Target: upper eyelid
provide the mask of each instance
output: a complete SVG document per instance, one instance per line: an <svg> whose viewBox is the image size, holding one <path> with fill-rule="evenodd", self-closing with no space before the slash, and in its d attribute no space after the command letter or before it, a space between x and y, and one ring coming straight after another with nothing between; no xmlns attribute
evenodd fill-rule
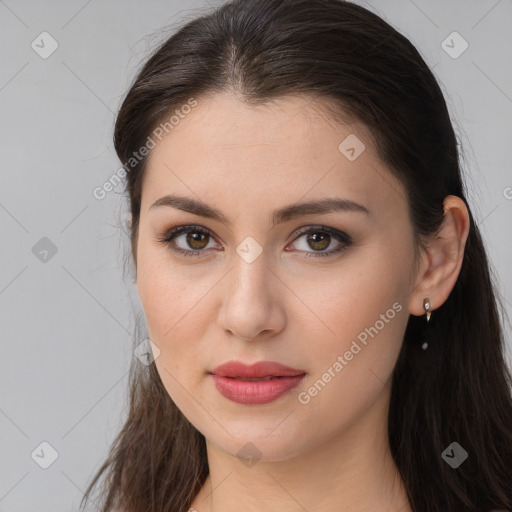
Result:
<svg viewBox="0 0 512 512"><path fill-rule="evenodd" d="M290 236L291 239L286 243L294 242L298 238L312 231L324 231L340 239L337 242L345 243L347 239L351 241L352 237L347 233L336 228L319 224L306 224L295 229ZM196 231L205 233L217 240L219 237L216 235L209 229L203 226L196 224L192 224L190 225L179 225L169 229L170 230L165 231L161 239L172 237L173 239L186 233ZM193 249L188 249L186 250L193 251Z"/></svg>
<svg viewBox="0 0 512 512"><path fill-rule="evenodd" d="M174 234L173 235L185 233L189 231L197 231L204 232L214 237L219 238L218 235L214 234L210 229L200 225L196 224L189 225L178 225L163 231L163 236ZM316 230L320 231L322 230L339 233L341 235L346 234L344 235L348 236L348 234L337 228L325 225L319 224L306 224L295 229L290 236L296 235L300 235L311 230Z"/></svg>

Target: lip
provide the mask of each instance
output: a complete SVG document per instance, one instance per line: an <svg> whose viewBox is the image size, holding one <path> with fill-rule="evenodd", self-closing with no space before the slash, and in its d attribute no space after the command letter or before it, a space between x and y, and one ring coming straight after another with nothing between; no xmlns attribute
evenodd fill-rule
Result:
<svg viewBox="0 0 512 512"><path fill-rule="evenodd" d="M298 385L307 373L272 361L261 361L252 365L247 365L237 361L230 361L217 367L210 373L217 389L223 396L239 404L253 405L269 403L285 394ZM242 380L252 378L262 378L265 377L273 377L272 379L256 381Z"/></svg>
<svg viewBox="0 0 512 512"><path fill-rule="evenodd" d="M210 373L223 377L257 378L269 376L276 377L291 377L307 373L303 370L295 369L274 361L260 361L251 365L248 365L239 361L229 361L213 369Z"/></svg>

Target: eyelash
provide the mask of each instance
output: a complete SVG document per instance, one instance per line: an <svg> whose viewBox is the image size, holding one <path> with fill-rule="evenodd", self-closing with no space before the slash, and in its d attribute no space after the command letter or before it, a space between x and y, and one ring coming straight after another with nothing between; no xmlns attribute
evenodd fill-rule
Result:
<svg viewBox="0 0 512 512"><path fill-rule="evenodd" d="M340 253L349 247L353 243L351 237L345 233L335 229L324 226L301 227L297 232L296 237L291 241L294 242L304 234L315 233L325 233L331 236L341 243L336 248L329 251L322 252L312 251L306 251L305 258L318 257L328 257ZM207 230L194 225L187 225L173 228L168 231L162 236L157 238L157 241L169 247L174 252L189 257L197 256L206 250L187 250L171 246L172 240L178 235L191 232L209 235L210 237L214 238L212 234Z"/></svg>

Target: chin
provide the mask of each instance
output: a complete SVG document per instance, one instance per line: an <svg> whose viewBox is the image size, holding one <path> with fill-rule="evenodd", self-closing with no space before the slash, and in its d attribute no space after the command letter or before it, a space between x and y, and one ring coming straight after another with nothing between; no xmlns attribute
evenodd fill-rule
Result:
<svg viewBox="0 0 512 512"><path fill-rule="evenodd" d="M222 429L223 434L222 438L212 438L205 434L207 443L212 443L217 448L234 457L247 461L248 467L256 461L282 461L290 459L300 454L304 449L309 440L302 439L299 433L291 432L289 426L282 430L277 426L281 420L273 421L271 426L259 427L252 422L245 424L241 421L236 428L231 424L225 424L226 429L232 437Z"/></svg>

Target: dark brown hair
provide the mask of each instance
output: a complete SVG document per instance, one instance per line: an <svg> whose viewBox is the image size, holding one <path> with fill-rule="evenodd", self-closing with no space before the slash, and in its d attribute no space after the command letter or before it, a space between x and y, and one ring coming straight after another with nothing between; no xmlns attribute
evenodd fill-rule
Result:
<svg viewBox="0 0 512 512"><path fill-rule="evenodd" d="M233 0L184 24L153 53L137 75L122 104L115 125L114 144L120 160L126 165L136 150L145 145L153 130L192 98L227 90L253 106L290 94L303 94L326 100L340 116L352 116L369 129L381 159L404 185L417 241L436 233L443 221L443 199L450 194L463 199L470 213L470 227L462 267L454 288L445 303L434 312L427 331L424 317L410 316L393 377L388 429L391 449L414 512L475 512L512 508L512 379L504 358L504 342L494 281L481 236L466 199L460 169L458 144L442 92L432 72L410 41L377 15L359 5L340 0ZM164 387L154 364L147 366L134 362L130 371L130 404L127 418L113 444L108 457L91 482L81 503L87 500L104 471L101 511L118 509L124 512L186 512L208 475L205 440L176 407ZM143 176L147 157L127 169L126 189L132 216L131 239L135 264ZM455 470L440 455L454 440L468 452L468 459ZM428 336L429 350L419 348Z"/></svg>

